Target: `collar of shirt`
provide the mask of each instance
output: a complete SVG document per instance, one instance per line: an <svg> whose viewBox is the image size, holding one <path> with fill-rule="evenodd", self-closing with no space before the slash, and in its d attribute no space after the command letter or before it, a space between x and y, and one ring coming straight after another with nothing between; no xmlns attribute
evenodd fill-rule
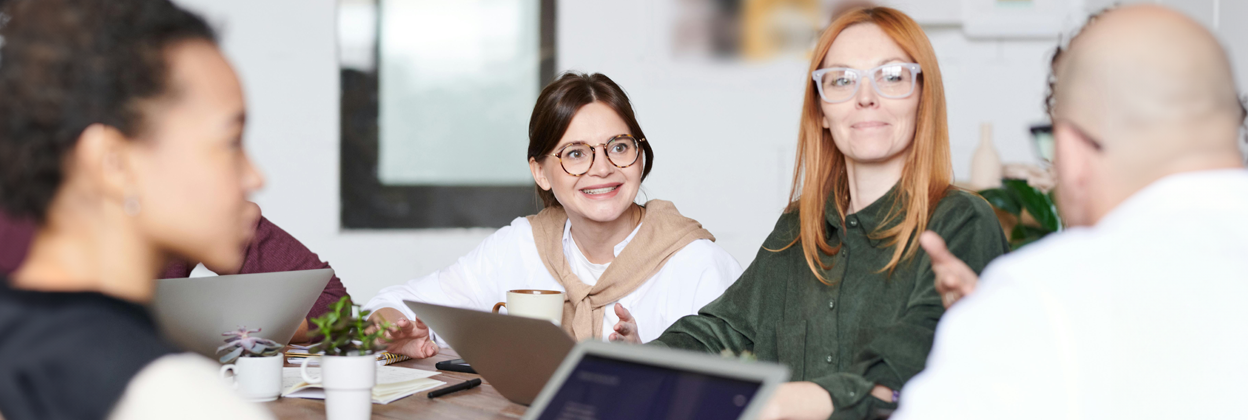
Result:
<svg viewBox="0 0 1248 420"><path fill-rule="evenodd" d="M1154 225L1159 215L1190 213L1194 209L1225 208L1234 203L1241 203L1245 200L1241 194L1248 185L1248 170L1237 168L1188 172L1169 175L1154 182L1132 195L1106 214L1095 226L1094 230L1137 229L1141 226Z"/></svg>
<svg viewBox="0 0 1248 420"><path fill-rule="evenodd" d="M892 187L887 193L866 207L852 214L846 215L843 223L837 209L835 197L829 195L825 207L825 218L829 227L838 235L848 234L846 227L850 230L860 230L862 234L866 236L871 246L878 247L884 243L884 238L872 238L870 234L877 229L886 229L901 222L904 217L904 210L893 218L886 220L888 213L893 207L898 197L899 183ZM886 222L886 226L879 226Z"/></svg>
<svg viewBox="0 0 1248 420"><path fill-rule="evenodd" d="M572 248L575 244L570 234L571 223L569 219L565 224L565 226L562 238L563 250L568 261L571 261L573 257ZM639 223L637 227L626 238L613 247L614 256L617 258L624 249L638 233L642 223Z"/></svg>

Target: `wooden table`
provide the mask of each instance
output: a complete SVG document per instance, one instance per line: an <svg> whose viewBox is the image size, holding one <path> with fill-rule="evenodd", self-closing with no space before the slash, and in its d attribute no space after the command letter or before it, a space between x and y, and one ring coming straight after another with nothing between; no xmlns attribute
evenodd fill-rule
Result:
<svg viewBox="0 0 1248 420"><path fill-rule="evenodd" d="M427 398L426 394L431 390L423 391L385 405L373 404L372 419L513 419L521 417L525 413L526 407L509 401L487 382L483 382L479 387L432 399ZM325 419L325 406L323 400L292 398L280 398L276 401L264 404L280 419ZM422 360L411 360L390 365L436 371L435 362L460 358L450 349L443 348L437 356ZM456 372L440 371L433 379L447 382L447 386L480 377L479 375Z"/></svg>

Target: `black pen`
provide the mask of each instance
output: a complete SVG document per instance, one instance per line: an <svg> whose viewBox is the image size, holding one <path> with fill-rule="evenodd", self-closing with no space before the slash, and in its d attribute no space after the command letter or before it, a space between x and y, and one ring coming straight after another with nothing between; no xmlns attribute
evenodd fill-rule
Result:
<svg viewBox="0 0 1248 420"><path fill-rule="evenodd" d="M459 384L449 386L431 392L427 394L428 398L433 398L442 396L459 391L474 388L482 383L481 379L472 379Z"/></svg>

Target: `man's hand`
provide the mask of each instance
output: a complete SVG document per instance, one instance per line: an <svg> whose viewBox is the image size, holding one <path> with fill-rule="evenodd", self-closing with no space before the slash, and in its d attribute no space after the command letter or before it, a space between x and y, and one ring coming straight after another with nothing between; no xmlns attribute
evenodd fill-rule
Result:
<svg viewBox="0 0 1248 420"><path fill-rule="evenodd" d="M637 324L631 313L620 304L616 302L614 309L620 321L613 327L614 331L609 335L609 340L613 342L624 342L632 344L641 344Z"/></svg>
<svg viewBox="0 0 1248 420"><path fill-rule="evenodd" d="M920 244L930 257L933 272L935 276L935 288L941 296L943 305L947 309L959 300L973 292L978 281L978 277L971 268L955 256L948 250L944 241L939 235L931 231L927 231L922 233L919 239Z"/></svg>
<svg viewBox="0 0 1248 420"><path fill-rule="evenodd" d="M384 337L387 341L386 351L393 353L402 354L417 359L427 358L436 355L439 349L438 345L431 340L429 329L420 319L409 320L400 312L391 308L381 308L372 314L368 319L377 327L382 321L391 322L391 327L386 333Z"/></svg>
<svg viewBox="0 0 1248 420"><path fill-rule="evenodd" d="M825 389L812 382L789 382L780 385L762 410L760 418L764 420L797 419L825 419L832 415L834 409L831 397Z"/></svg>

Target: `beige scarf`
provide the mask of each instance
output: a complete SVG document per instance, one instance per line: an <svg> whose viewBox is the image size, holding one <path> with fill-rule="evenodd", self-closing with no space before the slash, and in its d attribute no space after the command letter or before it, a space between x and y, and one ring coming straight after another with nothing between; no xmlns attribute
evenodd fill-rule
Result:
<svg viewBox="0 0 1248 420"><path fill-rule="evenodd" d="M714 241L714 237L695 220L682 216L670 201L652 200L646 204L638 233L605 271L594 286L589 286L573 273L564 253L562 239L567 216L562 207L548 207L536 215L526 217L532 226L538 253L549 272L566 290L562 323L563 329L580 341L589 338L602 338L604 307L633 292L661 269L670 257L694 240L703 239Z"/></svg>

